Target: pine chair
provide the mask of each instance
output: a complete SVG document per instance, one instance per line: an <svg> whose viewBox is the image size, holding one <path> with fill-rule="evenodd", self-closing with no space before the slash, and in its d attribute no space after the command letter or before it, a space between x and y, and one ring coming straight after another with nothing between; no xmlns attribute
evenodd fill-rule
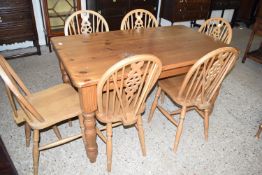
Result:
<svg viewBox="0 0 262 175"><path fill-rule="evenodd" d="M149 115L148 122L152 121L153 114L156 108L157 107L164 115L169 120L177 127L177 129L174 146L174 152L176 152L179 142L183 127L186 111L192 110L196 110L204 120L204 131L205 139L208 140L209 117L211 113L222 82L227 74L231 69L235 63L238 57L238 52L235 48L229 47L224 47L213 51L207 54L201 58L190 68L189 72L185 75L169 78L158 81L158 89L153 103ZM160 105L158 103L158 99L161 93L162 91L168 96L177 104L182 108L170 113ZM175 114L180 114L179 121L175 120L172 115L177 115Z"/></svg>
<svg viewBox="0 0 262 175"><path fill-rule="evenodd" d="M258 131L257 132L256 137L258 140L262 131L262 123L259 127Z"/></svg>
<svg viewBox="0 0 262 175"><path fill-rule="evenodd" d="M66 22L65 23L64 32L65 36L72 35L87 34L99 32L108 32L109 30L108 24L107 23L103 16L96 12L91 10L81 10L75 12L67 18Z"/></svg>
<svg viewBox="0 0 262 175"><path fill-rule="evenodd" d="M206 20L201 26L198 31L198 32L203 33L214 38L216 40L218 40L224 43L229 44L231 43L232 37L232 29L230 25L225 19L221 18L209 18L211 19Z"/></svg>
<svg viewBox="0 0 262 175"><path fill-rule="evenodd" d="M146 10L142 9L135 9L126 14L124 18L122 20L121 24L121 28L119 29L124 30L134 29L145 28L158 27L158 23L154 15L150 12Z"/></svg>
<svg viewBox="0 0 262 175"><path fill-rule="evenodd" d="M80 134L65 138L61 138L54 142L41 146L39 146L39 131L48 128L53 127L53 129L58 131L55 125L59 123L75 117L79 116L81 129L83 129L81 112L78 93L71 86L67 84L63 84L57 85L48 89L35 93L30 93L24 84L4 58L0 54L0 75L4 82L6 86L7 94L13 110L14 116L16 123L21 123L25 122L26 139L27 147L29 144L31 129L33 129L33 161L34 175L38 174L39 155L39 151L51 148L74 140L83 136Z"/></svg>
<svg viewBox="0 0 262 175"><path fill-rule="evenodd" d="M96 114L98 120L101 122L106 124L106 126L100 130L106 130L106 137L102 140L106 143L107 149L107 170L111 172L112 156L112 128L121 124L125 126L135 125L136 129L137 129L141 147L143 156L145 156L146 152L143 127L141 115L145 109L145 101L148 94L157 80L161 72L162 66L160 60L156 57L152 55L136 55L122 60L114 65L106 71L100 80L97 86L97 98L98 110Z"/></svg>

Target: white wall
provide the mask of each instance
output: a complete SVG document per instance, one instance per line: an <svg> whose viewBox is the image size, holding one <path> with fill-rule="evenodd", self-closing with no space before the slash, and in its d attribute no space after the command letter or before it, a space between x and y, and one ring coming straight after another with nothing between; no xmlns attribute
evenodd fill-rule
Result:
<svg viewBox="0 0 262 175"><path fill-rule="evenodd" d="M38 30L39 44L41 45L45 45L45 38L44 34L43 23L41 15L40 6L40 0L32 0L33 4L33 6L36 22L37 32ZM0 51L6 50L10 50L15 49L28 47L33 46L33 43L28 41L27 41L23 43L18 43L6 45L1 45L0 47ZM229 21L231 21L233 15L233 11L235 10L226 10L223 17ZM222 11L213 11L211 15L211 17L216 17L221 15ZM161 20L161 24L162 26L166 26L171 25L169 21L163 20ZM190 26L190 22L186 21L188 22L178 22L173 24L177 25L180 24L185 25L189 27ZM84 9L86 8L86 0L81 0L81 4L83 10ZM196 21L200 24L204 21L202 20L198 21ZM159 2L159 8L157 9L160 9L160 6L161 0ZM158 19L159 17L159 10L158 12Z"/></svg>

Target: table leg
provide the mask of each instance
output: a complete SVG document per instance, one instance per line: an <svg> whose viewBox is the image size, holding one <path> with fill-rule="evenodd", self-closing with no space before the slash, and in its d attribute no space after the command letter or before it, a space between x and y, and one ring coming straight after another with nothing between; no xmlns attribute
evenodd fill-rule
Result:
<svg viewBox="0 0 262 175"><path fill-rule="evenodd" d="M91 163L95 163L98 152L96 140L96 127L95 112L97 108L96 93L96 86L89 86L91 87L87 87L79 88L80 98L81 107L83 112L83 117L84 133L83 138L87 155Z"/></svg>

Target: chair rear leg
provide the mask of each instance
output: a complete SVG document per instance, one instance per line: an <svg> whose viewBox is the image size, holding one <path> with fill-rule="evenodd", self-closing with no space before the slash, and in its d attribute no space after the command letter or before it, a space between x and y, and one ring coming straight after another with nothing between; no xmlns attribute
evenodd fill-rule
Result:
<svg viewBox="0 0 262 175"><path fill-rule="evenodd" d="M34 175L38 175L39 158L39 130L34 130L33 135L33 163Z"/></svg>
<svg viewBox="0 0 262 175"><path fill-rule="evenodd" d="M78 116L80 128L82 134L82 138L85 146L87 144L86 141L85 136L84 129L83 116L81 115Z"/></svg>
<svg viewBox="0 0 262 175"><path fill-rule="evenodd" d="M138 134L140 142L142 153L143 156L146 156L146 152L145 141L144 132L142 118L140 114L138 117L137 125L138 133Z"/></svg>
<svg viewBox="0 0 262 175"><path fill-rule="evenodd" d="M161 104L163 104L165 100L165 93L162 91L160 95L160 100Z"/></svg>
<svg viewBox="0 0 262 175"><path fill-rule="evenodd" d="M205 110L204 113L204 132L205 140L208 141L208 136L209 122L209 115L210 117L209 113L210 114L209 110Z"/></svg>
<svg viewBox="0 0 262 175"><path fill-rule="evenodd" d="M29 147L30 145L30 140L31 132L31 128L27 122L25 124L25 129L26 143L26 147Z"/></svg>
<svg viewBox="0 0 262 175"><path fill-rule="evenodd" d="M155 98L151 107L150 112L148 119L148 123L149 122L152 120L154 112L156 108L158 101L161 91L161 89L159 86L158 89L156 93Z"/></svg>
<svg viewBox="0 0 262 175"><path fill-rule="evenodd" d="M257 132L256 137L258 140L262 131L262 123L259 127L258 131Z"/></svg>
<svg viewBox="0 0 262 175"><path fill-rule="evenodd" d="M54 126L52 127L55 134L60 141L62 138L62 137L58 128L56 127L58 126Z"/></svg>
<svg viewBox="0 0 262 175"><path fill-rule="evenodd" d="M71 126L72 128L72 122L71 118L68 122L70 128Z"/></svg>
<svg viewBox="0 0 262 175"><path fill-rule="evenodd" d="M182 107L182 111L181 112L179 121L176 134L174 146L174 152L176 153L180 139L182 133L184 120L185 118L186 111L186 107Z"/></svg>
<svg viewBox="0 0 262 175"><path fill-rule="evenodd" d="M112 123L108 123L106 129L107 140L106 144L107 160L107 168L108 172L111 172L112 162Z"/></svg>

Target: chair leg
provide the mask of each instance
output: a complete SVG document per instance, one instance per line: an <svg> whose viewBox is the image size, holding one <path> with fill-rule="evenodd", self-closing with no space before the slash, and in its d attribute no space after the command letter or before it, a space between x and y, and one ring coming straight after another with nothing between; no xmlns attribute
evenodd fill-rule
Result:
<svg viewBox="0 0 262 175"><path fill-rule="evenodd" d="M262 131L262 123L259 127L258 131L257 132L256 137L258 140Z"/></svg>
<svg viewBox="0 0 262 175"><path fill-rule="evenodd" d="M149 122L152 120L154 112L156 108L158 101L161 91L161 89L159 86L158 89L156 93L155 98L151 107L150 112L148 119L148 123Z"/></svg>
<svg viewBox="0 0 262 175"><path fill-rule="evenodd" d="M108 172L111 172L112 160L112 123L108 123L107 126L106 130L107 140L106 146L107 158L107 168Z"/></svg>
<svg viewBox="0 0 262 175"><path fill-rule="evenodd" d="M56 127L58 126L54 126L52 127L55 134L60 141L62 138L62 137L58 128Z"/></svg>
<svg viewBox="0 0 262 175"><path fill-rule="evenodd" d="M81 115L78 116L80 128L82 134L82 138L84 143L84 145L86 145L86 141L84 131L84 129L83 116Z"/></svg>
<svg viewBox="0 0 262 175"><path fill-rule="evenodd" d="M204 132L205 140L208 141L208 136L209 122L209 114L210 114L209 110L205 110L204 113Z"/></svg>
<svg viewBox="0 0 262 175"><path fill-rule="evenodd" d="M33 163L34 175L38 175L38 171L39 159L39 130L34 130L33 135Z"/></svg>
<svg viewBox="0 0 262 175"><path fill-rule="evenodd" d="M174 152L176 153L180 139L182 133L184 120L185 118L186 111L186 107L182 107L182 110L180 116L179 123L177 129L175 140L174 147Z"/></svg>
<svg viewBox="0 0 262 175"><path fill-rule="evenodd" d="M70 120L68 121L69 127L72 127L72 120Z"/></svg>
<svg viewBox="0 0 262 175"><path fill-rule="evenodd" d="M161 104L163 104L165 100L165 94L163 90L160 95L160 100Z"/></svg>
<svg viewBox="0 0 262 175"><path fill-rule="evenodd" d="M31 132L31 128L27 122L25 124L25 129L26 143L26 147L29 147L30 145L30 140Z"/></svg>
<svg viewBox="0 0 262 175"><path fill-rule="evenodd" d="M140 114L138 117L137 125L138 133L138 134L140 142L142 153L143 156L146 156L146 152L145 141L144 132L142 118Z"/></svg>

